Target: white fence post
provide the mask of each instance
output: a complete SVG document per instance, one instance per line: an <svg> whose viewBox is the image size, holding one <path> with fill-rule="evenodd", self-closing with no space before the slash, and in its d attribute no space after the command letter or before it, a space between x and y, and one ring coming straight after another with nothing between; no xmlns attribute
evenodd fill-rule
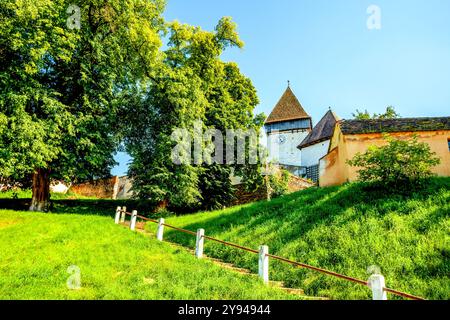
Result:
<svg viewBox="0 0 450 320"><path fill-rule="evenodd" d="M204 242L205 230L203 229L199 229L197 232L196 247L195 254L198 259L201 259L203 256Z"/></svg>
<svg viewBox="0 0 450 320"><path fill-rule="evenodd" d="M384 292L385 286L385 280L384 276L377 274L376 275L372 275L369 279L368 283L370 288L372 289L373 296L373 300L387 300L387 294L385 290Z"/></svg>
<svg viewBox="0 0 450 320"><path fill-rule="evenodd" d="M115 224L119 224L120 223L121 207L117 207L116 211L115 220Z"/></svg>
<svg viewBox="0 0 450 320"><path fill-rule="evenodd" d="M133 231L135 231L136 227L137 213L137 212L135 209L132 213L132 215L130 223L130 229Z"/></svg>
<svg viewBox="0 0 450 320"><path fill-rule="evenodd" d="M126 207L123 207L122 209L122 213L120 222L123 223L125 223L126 215Z"/></svg>
<svg viewBox="0 0 450 320"><path fill-rule="evenodd" d="M265 284L268 284L269 280L269 260L268 253L269 255L269 250L268 246L260 246L259 257L259 277L263 280Z"/></svg>
<svg viewBox="0 0 450 320"><path fill-rule="evenodd" d="M163 241L164 226L165 220L164 218L160 218L158 223L157 236L157 240L162 241Z"/></svg>

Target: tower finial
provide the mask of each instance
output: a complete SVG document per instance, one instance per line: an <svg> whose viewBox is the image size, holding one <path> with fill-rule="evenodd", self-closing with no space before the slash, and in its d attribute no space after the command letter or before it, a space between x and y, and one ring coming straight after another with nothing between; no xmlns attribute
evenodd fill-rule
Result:
<svg viewBox="0 0 450 320"><path fill-rule="evenodd" d="M286 81L288 82L288 87L290 87L290 80Z"/></svg>

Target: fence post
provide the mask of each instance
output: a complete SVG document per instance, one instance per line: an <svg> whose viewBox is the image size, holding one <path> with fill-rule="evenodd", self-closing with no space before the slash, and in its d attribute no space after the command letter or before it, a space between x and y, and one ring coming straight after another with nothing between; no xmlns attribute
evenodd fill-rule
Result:
<svg viewBox="0 0 450 320"><path fill-rule="evenodd" d="M387 294L385 290L384 292L385 286L385 277L379 274L375 274L377 275L372 275L369 279L368 283L370 288L372 289L373 296L373 300L387 300Z"/></svg>
<svg viewBox="0 0 450 320"><path fill-rule="evenodd" d="M164 218L160 218L158 223L157 236L157 240L162 241L163 241L163 237L164 227L165 220Z"/></svg>
<svg viewBox="0 0 450 320"><path fill-rule="evenodd" d="M198 259L200 259L203 257L204 241L205 230L203 229L199 229L197 232L196 247L195 254Z"/></svg>
<svg viewBox="0 0 450 320"><path fill-rule="evenodd" d="M132 216L130 222L130 229L133 231L135 231L136 227L137 213L137 212L135 209L132 213Z"/></svg>
<svg viewBox="0 0 450 320"><path fill-rule="evenodd" d="M119 224L120 223L121 207L117 207L115 217L115 224Z"/></svg>
<svg viewBox="0 0 450 320"><path fill-rule="evenodd" d="M268 246L260 246L259 257L259 277L262 279L265 284L268 284L269 280L269 260L268 253L269 255L269 250Z"/></svg>
<svg viewBox="0 0 450 320"><path fill-rule="evenodd" d="M126 215L126 207L122 207L122 213L120 222L123 223L125 223Z"/></svg>

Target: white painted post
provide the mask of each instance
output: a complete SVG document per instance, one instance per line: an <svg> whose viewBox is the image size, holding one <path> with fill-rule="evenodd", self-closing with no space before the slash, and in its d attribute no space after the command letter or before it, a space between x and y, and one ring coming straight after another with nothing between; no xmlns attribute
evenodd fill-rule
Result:
<svg viewBox="0 0 450 320"><path fill-rule="evenodd" d="M125 223L126 215L126 207L123 207L122 210L121 221L120 221L121 223Z"/></svg>
<svg viewBox="0 0 450 320"><path fill-rule="evenodd" d="M120 223L121 207L117 207L116 211L115 220L115 224L119 224Z"/></svg>
<svg viewBox="0 0 450 320"><path fill-rule="evenodd" d="M197 232L196 248L195 253L195 254L198 259L202 259L203 257L204 242L205 230L203 229L199 229Z"/></svg>
<svg viewBox="0 0 450 320"><path fill-rule="evenodd" d="M157 240L162 241L163 241L163 237L164 227L165 220L164 218L160 218L158 223L157 236Z"/></svg>
<svg viewBox="0 0 450 320"><path fill-rule="evenodd" d="M385 286L385 277L379 274L375 274L370 277L368 282L369 286L372 290L373 296L373 300L387 300L387 294L385 290L384 292Z"/></svg>
<svg viewBox="0 0 450 320"><path fill-rule="evenodd" d="M260 246L259 257L259 277L262 279L265 284L268 284L269 280L269 260L268 253L269 255L269 250L268 246Z"/></svg>
<svg viewBox="0 0 450 320"><path fill-rule="evenodd" d="M137 212L135 209L132 213L132 216L130 222L130 229L133 231L135 231L136 227L137 213Z"/></svg>

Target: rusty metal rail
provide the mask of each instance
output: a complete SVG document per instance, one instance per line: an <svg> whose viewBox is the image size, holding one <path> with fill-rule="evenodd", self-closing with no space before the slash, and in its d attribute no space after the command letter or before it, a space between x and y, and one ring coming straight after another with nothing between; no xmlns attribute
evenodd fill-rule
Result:
<svg viewBox="0 0 450 320"><path fill-rule="evenodd" d="M267 256L273 259L277 260L282 261L295 266L312 270L339 278L353 282L362 285L367 286L368 282L363 280L347 276L331 271L320 268L305 264L286 259L275 255L269 254Z"/></svg>
<svg viewBox="0 0 450 320"><path fill-rule="evenodd" d="M198 234L195 232L183 229L167 224L164 223L163 225L171 229L173 229L179 231L183 233L192 235L196 236Z"/></svg>
<svg viewBox="0 0 450 320"><path fill-rule="evenodd" d="M427 300L421 297L413 295L399 291L392 289L388 288L384 288L384 291L398 296L412 300L414 300L422 301Z"/></svg>
<svg viewBox="0 0 450 320"><path fill-rule="evenodd" d="M294 266L311 270L324 274L332 276L355 283L361 285L365 286L369 286L369 282L357 278L351 277L331 271L317 267L312 266L307 264L301 263L294 261L278 256L271 254L267 254L266 256L273 259L290 264ZM232 243L221 240L208 236L204 235L203 238L208 240L228 246L232 247L255 254L259 254L258 250L253 249ZM400 291L388 288L384 288L384 291L398 296L412 300L425 300L424 298L413 295ZM171 229L187 234L194 236L197 236L197 233L192 231L176 227L172 225L164 223L163 225ZM147 218L143 216L137 215L137 218L146 221L154 223L159 224L158 220ZM127 215L132 216L132 213L125 212Z"/></svg>
<svg viewBox="0 0 450 320"><path fill-rule="evenodd" d="M227 242L217 239L210 237L205 235L204 237L205 239L213 241L218 243L225 244L223 245L234 247L242 250L256 254L259 254L259 251L257 250L252 249L235 244Z"/></svg>

